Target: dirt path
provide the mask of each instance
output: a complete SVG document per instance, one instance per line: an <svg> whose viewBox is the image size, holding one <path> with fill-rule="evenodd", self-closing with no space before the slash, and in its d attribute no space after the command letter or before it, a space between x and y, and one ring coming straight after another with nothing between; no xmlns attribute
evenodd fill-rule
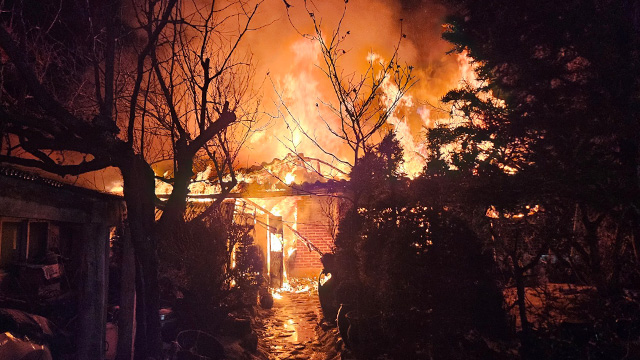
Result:
<svg viewBox="0 0 640 360"><path fill-rule="evenodd" d="M282 292L280 299L274 299L274 305L272 309L259 311L259 326L257 330L259 338L259 349L271 359L299 359L322 360L339 360L342 346L335 328L326 326L320 323L322 316L316 291L310 291L301 293L289 292Z"/></svg>

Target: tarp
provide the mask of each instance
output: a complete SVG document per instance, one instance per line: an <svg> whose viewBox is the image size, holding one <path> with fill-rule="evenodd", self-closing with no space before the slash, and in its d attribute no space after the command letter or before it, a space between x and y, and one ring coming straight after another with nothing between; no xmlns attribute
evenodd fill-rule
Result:
<svg viewBox="0 0 640 360"><path fill-rule="evenodd" d="M0 333L0 360L53 360L49 350L46 346L33 343L33 342L26 339L17 338L8 332Z"/></svg>
<svg viewBox="0 0 640 360"><path fill-rule="evenodd" d="M55 325L47 319L41 316L36 315L13 309L0 308L0 333L10 332L18 336L25 336L40 342L48 342L53 340L58 335L58 331Z"/></svg>

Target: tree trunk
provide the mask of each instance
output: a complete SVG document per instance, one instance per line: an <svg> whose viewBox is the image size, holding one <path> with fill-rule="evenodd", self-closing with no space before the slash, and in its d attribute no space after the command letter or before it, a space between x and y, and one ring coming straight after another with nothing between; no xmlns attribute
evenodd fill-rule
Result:
<svg viewBox="0 0 640 360"><path fill-rule="evenodd" d="M136 319L137 323L135 347L135 359L160 358L161 350L159 311L158 259L156 235L154 230L155 222L155 180L153 171L147 163L138 155L130 155L124 165L120 167L124 182L124 193L136 264Z"/></svg>
<svg viewBox="0 0 640 360"><path fill-rule="evenodd" d="M531 358L531 352L532 348L531 343L531 327L526 312L526 290L524 280L524 274L521 268L515 266L514 273L517 295L517 302L522 331L521 332L521 345L522 353L521 355L523 359L527 359Z"/></svg>
<svg viewBox="0 0 640 360"><path fill-rule="evenodd" d="M116 360L132 360L132 354L134 347L133 336L134 332L135 301L136 297L135 286L136 271L135 258L131 236L127 220L123 233L123 247L121 277L121 296L120 309L118 317L118 333L119 337Z"/></svg>
<svg viewBox="0 0 640 360"><path fill-rule="evenodd" d="M83 269L84 275L81 288L81 302L78 310L80 330L78 337L78 356L82 359L99 359L105 352L105 331L108 278L107 274L108 264L109 229L106 224L100 223L85 224L84 231L85 242L83 250Z"/></svg>
<svg viewBox="0 0 640 360"><path fill-rule="evenodd" d="M179 140L176 144L175 154L176 168L174 171L174 179L172 192L164 207L162 215L158 223L158 233L163 236L171 234L177 227L178 223L183 222L183 216L185 211L190 182L193 175L193 155L186 147L186 143Z"/></svg>
<svg viewBox="0 0 640 360"><path fill-rule="evenodd" d="M606 296L608 295L608 286L607 277L602 268L602 257L600 249L600 240L597 232L598 230L599 221L597 222L590 222L585 224L585 241L589 250L589 254L590 256L589 261L591 276L599 294Z"/></svg>
<svg viewBox="0 0 640 360"><path fill-rule="evenodd" d="M640 209L640 173L639 169L640 155L640 143L636 138L637 130L640 125L634 118L627 121L632 124L631 129L627 134L634 134L622 142L621 151L621 160L623 164L623 169L628 180L628 191L629 205L631 209L631 218L630 222L632 230L632 238L631 243L632 247L632 251L636 261L636 266L640 271L640 215L636 209ZM636 23L636 28L640 26L640 5L635 6L636 15L635 19Z"/></svg>

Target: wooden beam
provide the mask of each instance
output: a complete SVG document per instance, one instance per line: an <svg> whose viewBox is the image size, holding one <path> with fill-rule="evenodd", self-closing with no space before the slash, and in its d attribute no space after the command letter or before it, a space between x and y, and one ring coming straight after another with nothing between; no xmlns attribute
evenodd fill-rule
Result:
<svg viewBox="0 0 640 360"><path fill-rule="evenodd" d="M120 309L118 326L119 338L116 360L132 360L133 356L135 333L135 259L133 246L129 229L125 222L122 241L122 263L121 280Z"/></svg>
<svg viewBox="0 0 640 360"><path fill-rule="evenodd" d="M103 223L90 223L84 226L84 238L82 272L83 278L80 290L79 316L78 347L78 359L102 359L105 352L105 336L108 268L109 227Z"/></svg>
<svg viewBox="0 0 640 360"><path fill-rule="evenodd" d="M12 198L0 197L0 216L5 216L19 218L24 218L45 220L66 222L75 223L84 223L88 221L89 216L85 211L74 208L65 208L47 205L42 203L38 203L33 201L26 201Z"/></svg>

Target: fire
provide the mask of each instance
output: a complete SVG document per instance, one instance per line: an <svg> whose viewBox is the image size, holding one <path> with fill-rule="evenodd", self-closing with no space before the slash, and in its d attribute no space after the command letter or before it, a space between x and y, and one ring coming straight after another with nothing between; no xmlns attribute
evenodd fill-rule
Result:
<svg viewBox="0 0 640 360"><path fill-rule="evenodd" d="M474 69L473 60L466 51L464 51L457 55L456 58L459 66L460 76L460 84L468 84L472 87L479 87L481 84Z"/></svg>
<svg viewBox="0 0 640 360"><path fill-rule="evenodd" d="M265 88L263 112L272 115L270 122L248 139L239 156L240 161L249 165L278 158L290 164L274 163L259 165L262 171L236 172L238 182L246 184L258 184L274 191L296 184L319 181L324 177L329 179L344 178L349 169L321 150L306 137L309 136L325 150L340 159L349 159L350 148L328 130L327 126L339 127L339 121L326 105L336 101L332 87L321 68L322 64L320 48L317 42L300 36L300 32L309 33L311 24L302 4L294 4L289 10L289 19L283 16L282 4L274 3L262 4L260 16L256 21L271 24L251 34L241 46L246 46L259 62L256 66L256 78L266 76L270 83ZM400 60L414 67L418 82L396 105L393 100L399 90L388 78L383 82L380 101L385 108L394 112L388 120L404 150L404 173L413 178L422 171L428 153L420 132L423 128L450 121L451 113L436 111L438 99L448 91L463 83L475 84L477 80L471 59L465 54L446 55L449 45L439 38L443 28L437 26L420 32L430 39L428 45L409 33L400 46ZM375 0L366 2L356 0L349 2L343 28L349 31L344 44L348 51L341 57L345 74L362 75L371 63L383 63L400 35L400 23L395 19L404 18L407 25L419 29L424 23L424 15L414 18L413 14L399 14L400 10L383 1ZM322 17L322 23L328 35L342 14L343 1L331 0L315 5ZM213 180L213 169L208 168L196 176L196 181L190 187L190 194L215 194L221 191ZM319 160L309 166L300 166L301 159L295 158L302 153ZM444 9L422 4L436 20L444 13ZM157 194L169 194L172 188L168 183L158 183ZM320 177L312 175L318 168ZM274 53L274 46L283 50ZM292 20L297 30L292 30Z"/></svg>
<svg viewBox="0 0 640 360"><path fill-rule="evenodd" d="M270 251L273 252L278 252L282 251L283 245L284 240L280 238L277 234L274 234L270 233Z"/></svg>
<svg viewBox="0 0 640 360"><path fill-rule="evenodd" d="M347 178L346 174L331 164L315 158L306 157L302 154L289 154L282 159L275 159L270 163L254 166L248 169L239 169L234 172L238 183L237 187L231 191L235 193L245 193L249 190L276 191L281 191L306 183L326 182L330 180L342 180ZM220 194L221 189L214 169L210 166L198 173L189 188L190 195L211 195ZM169 195L172 190L172 185L156 179L156 195ZM223 181L230 181L232 176L226 175ZM163 177L169 177L167 173ZM191 200L198 201L196 198Z"/></svg>
<svg viewBox="0 0 640 360"><path fill-rule="evenodd" d="M335 95L330 83L321 69L322 63L318 44L300 35L311 33L311 23L301 1L292 0L288 9L281 1L263 2L254 23L256 31L251 31L239 46L237 55L250 54L255 61L252 68L254 83L251 88L262 101L258 112L265 115L256 125L257 130L239 151L236 165L247 167L277 158L283 159L290 153L303 154L326 162L344 173L350 170L343 167L332 157L319 150L302 132L307 133L330 153L341 159L347 159L351 149L327 130L325 123L336 126L337 120L323 104L335 102ZM340 20L346 36L344 46L346 53L341 56L344 67L344 74L357 76L367 70L369 62L378 62L389 56L401 35L405 34L399 49L401 63L413 66L418 82L398 105L389 124L396 132L405 152L405 172L412 177L421 171L426 153L421 131L449 119L450 114L440 109L439 99L449 90L455 88L463 78L470 82L476 81L472 64L465 55L446 55L452 46L441 39L442 21L447 9L433 1L414 2L411 6L401 6L389 0L349 0L344 19L340 19L345 2L341 0L327 0L314 3L315 13L328 35ZM220 192L204 175L198 174L198 182L190 187L191 194L214 194ZM288 170L279 174L281 184L289 185L306 181ZM238 9L222 1L218 14L221 18ZM236 31L237 23L230 21L220 26L221 33ZM172 191L170 184L158 184L157 193L166 195ZM388 100L396 90L387 82L382 90ZM251 183L259 182L247 174L237 174L240 181ZM108 186L112 192L121 192L121 186ZM293 126L290 117L295 117L300 123L299 127ZM169 164L157 171L160 176ZM255 103L240 106L252 107Z"/></svg>
<svg viewBox="0 0 640 360"><path fill-rule="evenodd" d="M285 177L285 182L287 185L291 185L295 180L295 175L291 173L287 173Z"/></svg>
<svg viewBox="0 0 640 360"><path fill-rule="evenodd" d="M291 293L297 293L295 294L305 293L317 290L317 283L316 279L308 278L297 278L290 281L285 281L280 288L271 290L273 295L277 294L279 299L283 297L281 294L286 292Z"/></svg>
<svg viewBox="0 0 640 360"><path fill-rule="evenodd" d="M294 0L286 10L279 1L263 5L262 15L269 26L251 34L251 51L260 62L256 74L267 74L266 98L273 100L265 111L273 117L265 131L251 138L241 158L251 163L286 157L286 153L297 152L326 161L346 172L333 159L315 146L302 132L305 132L331 154L341 159L350 159L351 149L327 130L327 124L339 130L339 121L325 104L336 104L336 98L330 82L321 69L323 65L319 45L315 42L299 35L311 33L312 25L302 3ZM431 127L438 121L450 117L447 112L433 111L432 106L438 107L438 101L447 91L456 87L460 80L460 67L467 66L462 72L469 73L471 69L454 55L445 55L451 47L441 37L442 29L440 25L445 13L444 7L425 2L408 12L392 2L380 0L350 0L342 24L345 54L341 55L341 63L347 76L358 76L366 71L370 63L377 64L389 57L402 33L407 32L399 48L401 64L412 65L419 82L397 106L389 125L395 130L405 150L405 172L412 178L424 168L426 151L421 134L423 127ZM344 0L327 0L313 4L315 16L321 20L323 33L330 34L340 20L344 6ZM381 100L387 108L395 90L388 80L382 90L386 94ZM281 175L285 183L292 181L285 173ZM289 17L282 16L285 9ZM282 50L274 53L274 47Z"/></svg>
<svg viewBox="0 0 640 360"><path fill-rule="evenodd" d="M303 20L308 19L301 6L293 6L289 19L283 19L281 10L274 3L264 4L261 14L264 18L256 21L272 24L250 34L245 44L251 44L251 52L259 62L255 69L256 78L263 77L268 80L261 111L271 120L247 140L236 161L247 166L234 172L239 185L231 191L249 197L254 191L286 193L301 184L347 179L350 169L342 164L340 160L350 161L351 148L331 132L330 128L339 129L340 120L331 109L336 103L334 90L322 69L322 59L319 44L291 30L292 22L300 21L297 30L303 33L309 30ZM420 83L398 100L399 88L387 77L379 90L379 105L391 113L387 121L404 150L404 173L412 178L420 174L424 167L427 150L420 130L442 123L454 123L462 120L460 114L437 110L439 100L447 91L463 84L478 84L472 61L467 55L444 55L450 46L439 40L441 29L437 28L428 47L420 38L409 35L399 48L400 60L396 65L411 64ZM356 79L370 69L371 64L383 64L393 50L401 33L400 24L395 19L412 16L397 16L401 9L388 6L387 1L373 0L368 2L357 0L351 2L342 26L350 32L343 45L347 51L341 56L343 73ZM282 233L271 233L266 240L270 251L282 252L284 259L283 278L287 285L287 260L296 253L297 197L249 198L272 215L281 217ZM219 194L221 189L214 168L208 167L195 176L189 190L190 194ZM342 8L343 0L329 0L317 4L323 17L322 26L331 29L342 14L334 9ZM157 182L156 193L165 195L173 191L170 184ZM419 29L423 19L415 18L413 26ZM308 287L295 290L309 291ZM274 53L273 48L282 49Z"/></svg>
<svg viewBox="0 0 640 360"><path fill-rule="evenodd" d="M330 280L332 276L331 277L331 273L327 273L329 274L325 274L327 275L319 279L321 286L325 284L328 280Z"/></svg>
<svg viewBox="0 0 640 360"><path fill-rule="evenodd" d="M532 216L539 212L543 210L540 205L536 205L532 206L528 205L524 209L528 210L526 214L524 213L518 213L514 214L510 213L501 213L493 206L489 207L486 212L485 216L495 219L499 219L501 216L507 219L521 219L527 216Z"/></svg>
<svg viewBox="0 0 640 360"><path fill-rule="evenodd" d="M415 107L413 95L409 94L405 94L398 102L394 104L394 100L398 97L399 88L387 78L386 78L382 85L383 96L382 101L386 109L393 111L387 122L393 126L397 138L404 151L404 173L412 179L421 172L425 164L424 160L427 155L427 150L425 144L417 143L407 122L407 118L401 113L407 113ZM379 59L379 61L384 61L380 55L375 55L374 59Z"/></svg>
<svg viewBox="0 0 640 360"><path fill-rule="evenodd" d="M282 237L271 233L270 241L271 251L282 251L285 256L284 261L283 277L286 283L288 275L289 269L287 269L287 260L295 253L297 237L289 227L295 230L297 229L297 209L296 202L299 201L299 197L294 196L265 198L256 198L250 199L274 215L282 217L283 229Z"/></svg>

